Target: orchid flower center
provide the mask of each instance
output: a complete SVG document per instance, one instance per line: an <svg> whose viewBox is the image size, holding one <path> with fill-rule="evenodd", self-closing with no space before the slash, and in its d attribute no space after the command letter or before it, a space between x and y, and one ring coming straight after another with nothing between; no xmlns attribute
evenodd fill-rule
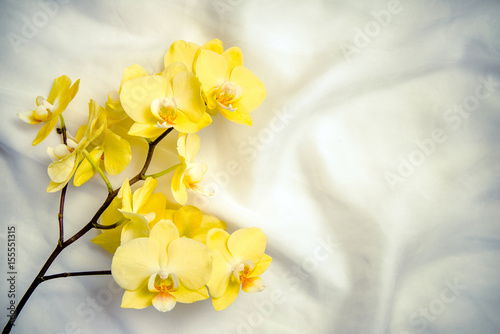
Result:
<svg viewBox="0 0 500 334"><path fill-rule="evenodd" d="M255 265L252 261L248 260L246 260L233 264L233 268L232 273L235 279L239 282L240 282L248 277L255 267Z"/></svg>
<svg viewBox="0 0 500 334"><path fill-rule="evenodd" d="M158 273L151 275L148 284L148 289L152 292L166 293L169 291L176 291L180 284L178 279L176 275L172 273L170 273L165 269L161 269Z"/></svg>
<svg viewBox="0 0 500 334"><path fill-rule="evenodd" d="M174 99L165 97L166 98L161 98L153 100L151 104L151 111L153 115L157 118L157 122L156 127L161 128L169 128L175 125L175 121L177 116L177 107L176 103Z"/></svg>
<svg viewBox="0 0 500 334"><path fill-rule="evenodd" d="M54 106L46 100L42 100L42 102L35 110L34 115L35 119L46 122L47 121L51 118L52 114L52 113L55 109L55 106Z"/></svg>
<svg viewBox="0 0 500 334"><path fill-rule="evenodd" d="M237 108L232 105L237 102L242 98L243 94L243 90L241 86L238 86L234 83L229 81L225 81L219 88L216 95L216 99L220 107L232 112L236 111Z"/></svg>
<svg viewBox="0 0 500 334"><path fill-rule="evenodd" d="M47 148L47 153L51 159L53 161L57 161L62 159L69 155L76 149L77 145L77 143L71 139L68 138L67 142L69 143L67 145L63 144L58 144L55 148L51 148L51 147Z"/></svg>
<svg viewBox="0 0 500 334"><path fill-rule="evenodd" d="M186 162L186 169L184 175L185 180L189 184L195 184L201 181L203 178L208 168L205 162L198 162L194 163L190 162Z"/></svg>

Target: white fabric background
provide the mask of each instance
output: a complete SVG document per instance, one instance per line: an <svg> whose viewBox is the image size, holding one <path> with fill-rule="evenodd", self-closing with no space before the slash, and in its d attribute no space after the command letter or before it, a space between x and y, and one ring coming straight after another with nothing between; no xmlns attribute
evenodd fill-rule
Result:
<svg viewBox="0 0 500 334"><path fill-rule="evenodd" d="M39 128L21 123L15 112L32 110L36 95L48 95L54 78L63 74L81 80L80 91L64 115L72 132L85 121L90 97L103 105L109 91L118 88L123 68L137 63L154 72L162 71L163 55L173 41L180 39L200 43L219 37L227 48L234 45L242 47L246 64L266 85L268 96L262 106L252 114L254 126L235 125L218 115L211 126L201 131L202 144L198 159L210 164L205 183L218 191L208 202L192 196L193 202L227 222L230 230L250 226L261 227L268 237L268 252L275 261L263 276L268 288L260 294L242 294L230 308L222 312L214 312L210 301L178 306L166 315L153 310L120 309L121 294L109 276L59 279L40 285L17 320L13 333L398 333L500 333L500 252L499 197L500 19L500 2L483 0L400 0L399 5L389 1L250 1L228 0L206 1L65 1L47 6L37 1L1 1L0 110L2 249L0 257L2 312L7 313L6 226L17 226L17 285L18 301L57 242L58 195L44 193L48 183L46 145L59 143L55 135L36 148L30 145ZM66 238L87 222L105 198L105 188L97 177L79 189L69 187L66 210ZM110 269L111 256L88 241L96 234L94 230L63 252L48 272ZM161 170L163 159L176 159L166 151L175 143L172 135L159 150L151 170ZM145 153L135 149L135 162L123 175L136 175ZM8 40L14 35L21 36L26 39L18 45ZM36 32L26 30L27 22L39 24ZM392 186L386 178L403 173ZM168 176L159 185L168 194ZM116 187L121 184L122 176L111 180ZM392 8L391 18L379 14Z"/></svg>

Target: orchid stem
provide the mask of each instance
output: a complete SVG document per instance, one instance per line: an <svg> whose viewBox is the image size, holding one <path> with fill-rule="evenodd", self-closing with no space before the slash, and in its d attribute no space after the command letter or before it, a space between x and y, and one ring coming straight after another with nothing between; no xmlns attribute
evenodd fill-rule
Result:
<svg viewBox="0 0 500 334"><path fill-rule="evenodd" d="M67 136L65 123L64 118L62 114L60 114L59 117L60 122L61 126L61 131L63 138L63 142L66 146L67 144Z"/></svg>
<svg viewBox="0 0 500 334"><path fill-rule="evenodd" d="M83 152L85 156L94 169L97 171L105 183L108 189L108 191L109 193L113 193L114 190L109 181L102 170L97 164L95 161L86 150L83 150Z"/></svg>
<svg viewBox="0 0 500 334"><path fill-rule="evenodd" d="M95 271L75 272L70 272L62 273L51 275L43 276L40 278L42 282L47 281L52 279L69 277L84 276L108 275L112 275L110 270L102 270L100 271Z"/></svg>
<svg viewBox="0 0 500 334"><path fill-rule="evenodd" d="M63 188L61 192L60 201L60 206L58 216L59 234L58 245L61 247L64 241L64 206L66 193L67 187L67 183Z"/></svg>
<svg viewBox="0 0 500 334"><path fill-rule="evenodd" d="M173 171L179 166L181 165L180 163L171 167L166 169L166 170L153 174L149 175L144 175L143 178L145 179L149 177L155 178L155 179L162 176L167 174Z"/></svg>
<svg viewBox="0 0 500 334"><path fill-rule="evenodd" d="M67 183L62 189L60 199L60 203L58 216L59 234L58 245L61 246L64 241L64 209L65 199L67 188ZM67 144L67 136L64 118L60 113L59 117L61 125L61 131L63 142L66 146Z"/></svg>

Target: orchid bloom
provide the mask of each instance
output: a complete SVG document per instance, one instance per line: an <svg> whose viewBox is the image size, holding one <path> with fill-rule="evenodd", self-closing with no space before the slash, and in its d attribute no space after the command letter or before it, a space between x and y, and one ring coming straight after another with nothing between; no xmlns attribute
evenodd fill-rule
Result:
<svg viewBox="0 0 500 334"><path fill-rule="evenodd" d="M68 139L68 145L60 144L54 148L48 147L47 152L52 159L58 159L50 164L48 168L48 173L51 180L46 192L54 192L62 189L69 181L74 174L79 165L84 158L83 152L91 142L97 138L103 131L105 127L105 119L102 106L96 107L95 101L90 100L89 107L89 113L88 124L79 130L75 140Z"/></svg>
<svg viewBox="0 0 500 334"><path fill-rule="evenodd" d="M207 163L193 162L200 147L200 137L195 134L180 133L177 143L177 147L180 163L176 170L172 179L171 189L175 200L179 203L183 205L187 202L188 197L187 192L187 187L198 193L205 196L210 196L211 194L197 184L197 183L201 181L208 168Z"/></svg>
<svg viewBox="0 0 500 334"><path fill-rule="evenodd" d="M41 96L36 97L36 106L35 110L23 113L18 112L18 116L25 122L31 124L37 124L41 122L46 122L39 131L32 144L34 146L40 143L49 135L56 125L59 117L77 93L79 89L79 78L71 87L71 80L67 75L62 75L54 80L54 82L48 98L46 99Z"/></svg>
<svg viewBox="0 0 500 334"><path fill-rule="evenodd" d="M206 244L207 232L214 228L226 229L226 223L216 217L209 215L204 215L201 210L196 207L188 205L182 207L177 210L166 210L165 213L164 218L172 221L178 230L180 238L181 237L191 238Z"/></svg>
<svg viewBox="0 0 500 334"><path fill-rule="evenodd" d="M223 310L233 303L239 294L240 284L244 292L258 292L263 290L265 286L262 280L259 276L268 268L272 260L270 256L264 254L266 246L266 237L259 228L246 228L238 230L230 235L224 230L215 228L209 231L207 235L207 246L212 250L213 266L213 273L210 280L207 284L209 288L212 299L213 305L216 310Z"/></svg>
<svg viewBox="0 0 500 334"><path fill-rule="evenodd" d="M157 137L167 129L172 127L181 132L194 133L211 123L211 118L205 111L205 105L201 93L201 84L193 73L189 72L184 64L178 62L169 66L159 75L142 76L125 82L120 93L120 101L125 112L135 122L129 130L129 135L151 138Z"/></svg>
<svg viewBox="0 0 500 334"><path fill-rule="evenodd" d="M262 103L266 95L265 87L255 74L243 66L243 56L240 48L234 47L224 50L222 41L218 39L213 39L202 46L181 40L174 42L166 53L164 59L164 64L166 68L176 63L183 63L189 71L193 71L201 82L203 94L207 107L207 113L216 114L218 110L228 119L237 123L251 125L252 121L250 113Z"/></svg>
<svg viewBox="0 0 500 334"><path fill-rule="evenodd" d="M131 151L131 147L128 141L122 138L110 130L106 127L98 140L101 142L91 150L89 154L94 161L99 165L104 165L104 168L109 175L119 175L128 165L132 156ZM74 185L79 186L89 180L96 172L96 170L86 158L81 163L76 171L74 179Z"/></svg>
<svg viewBox="0 0 500 334"><path fill-rule="evenodd" d="M91 240L92 242L101 246L113 254L120 244L124 244L136 238L149 236L150 229L159 221L163 218L167 200L165 196L161 193L153 193L159 181L150 177L145 180L143 185L132 193L128 178L125 180L117 196L112 202L108 208L102 215L99 222L102 225L111 225L122 220L126 221L114 229L102 230L102 233Z"/></svg>
<svg viewBox="0 0 500 334"><path fill-rule="evenodd" d="M220 54L216 52L204 49L201 49L195 64L195 72L201 83L204 96L208 109L221 112L226 118L234 122L242 124L251 125L252 121L250 116L250 112L257 108L263 101L266 95L266 91L264 86L257 76L248 69L243 66L243 58L240 48L233 47Z"/></svg>
<svg viewBox="0 0 500 334"><path fill-rule="evenodd" d="M128 116L125 112L121 104L120 99L120 94L124 83L135 78L142 77L150 75L150 73L140 65L135 64L131 66L126 68L123 72L121 81L120 86L118 91L111 91L108 95L108 100L105 106L105 110L108 122L108 125L118 123L128 118Z"/></svg>
<svg viewBox="0 0 500 334"><path fill-rule="evenodd" d="M212 268L210 252L207 246L197 241L186 238L180 238L177 229L171 221L161 220L152 228L149 238L137 238L119 247L113 257L111 268L113 277L119 286L126 290L122 300L122 307L140 309L153 305L157 310L164 312L172 310L177 302L190 303L208 298L208 293L205 285L211 276Z"/></svg>

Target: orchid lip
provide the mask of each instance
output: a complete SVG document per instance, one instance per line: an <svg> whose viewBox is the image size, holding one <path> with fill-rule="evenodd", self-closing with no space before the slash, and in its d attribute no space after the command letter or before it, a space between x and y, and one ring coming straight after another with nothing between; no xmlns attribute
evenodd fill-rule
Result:
<svg viewBox="0 0 500 334"><path fill-rule="evenodd" d="M43 105L48 111L53 112L55 108L55 106L50 103L46 100L43 100Z"/></svg>
<svg viewBox="0 0 500 334"><path fill-rule="evenodd" d="M169 128L173 127L173 124L167 124L167 122L165 121L162 123L161 124L159 120L155 126L157 128Z"/></svg>
<svg viewBox="0 0 500 334"><path fill-rule="evenodd" d="M232 104L229 104L229 106L227 106L223 104L218 101L217 101L220 107L231 112L235 112L237 109L237 107L233 108Z"/></svg>
<svg viewBox="0 0 500 334"><path fill-rule="evenodd" d="M175 120L177 116L177 105L174 98L169 98L165 97L163 98L158 98L152 101L151 106L151 111L158 121L155 125L156 128L169 128L175 125Z"/></svg>

